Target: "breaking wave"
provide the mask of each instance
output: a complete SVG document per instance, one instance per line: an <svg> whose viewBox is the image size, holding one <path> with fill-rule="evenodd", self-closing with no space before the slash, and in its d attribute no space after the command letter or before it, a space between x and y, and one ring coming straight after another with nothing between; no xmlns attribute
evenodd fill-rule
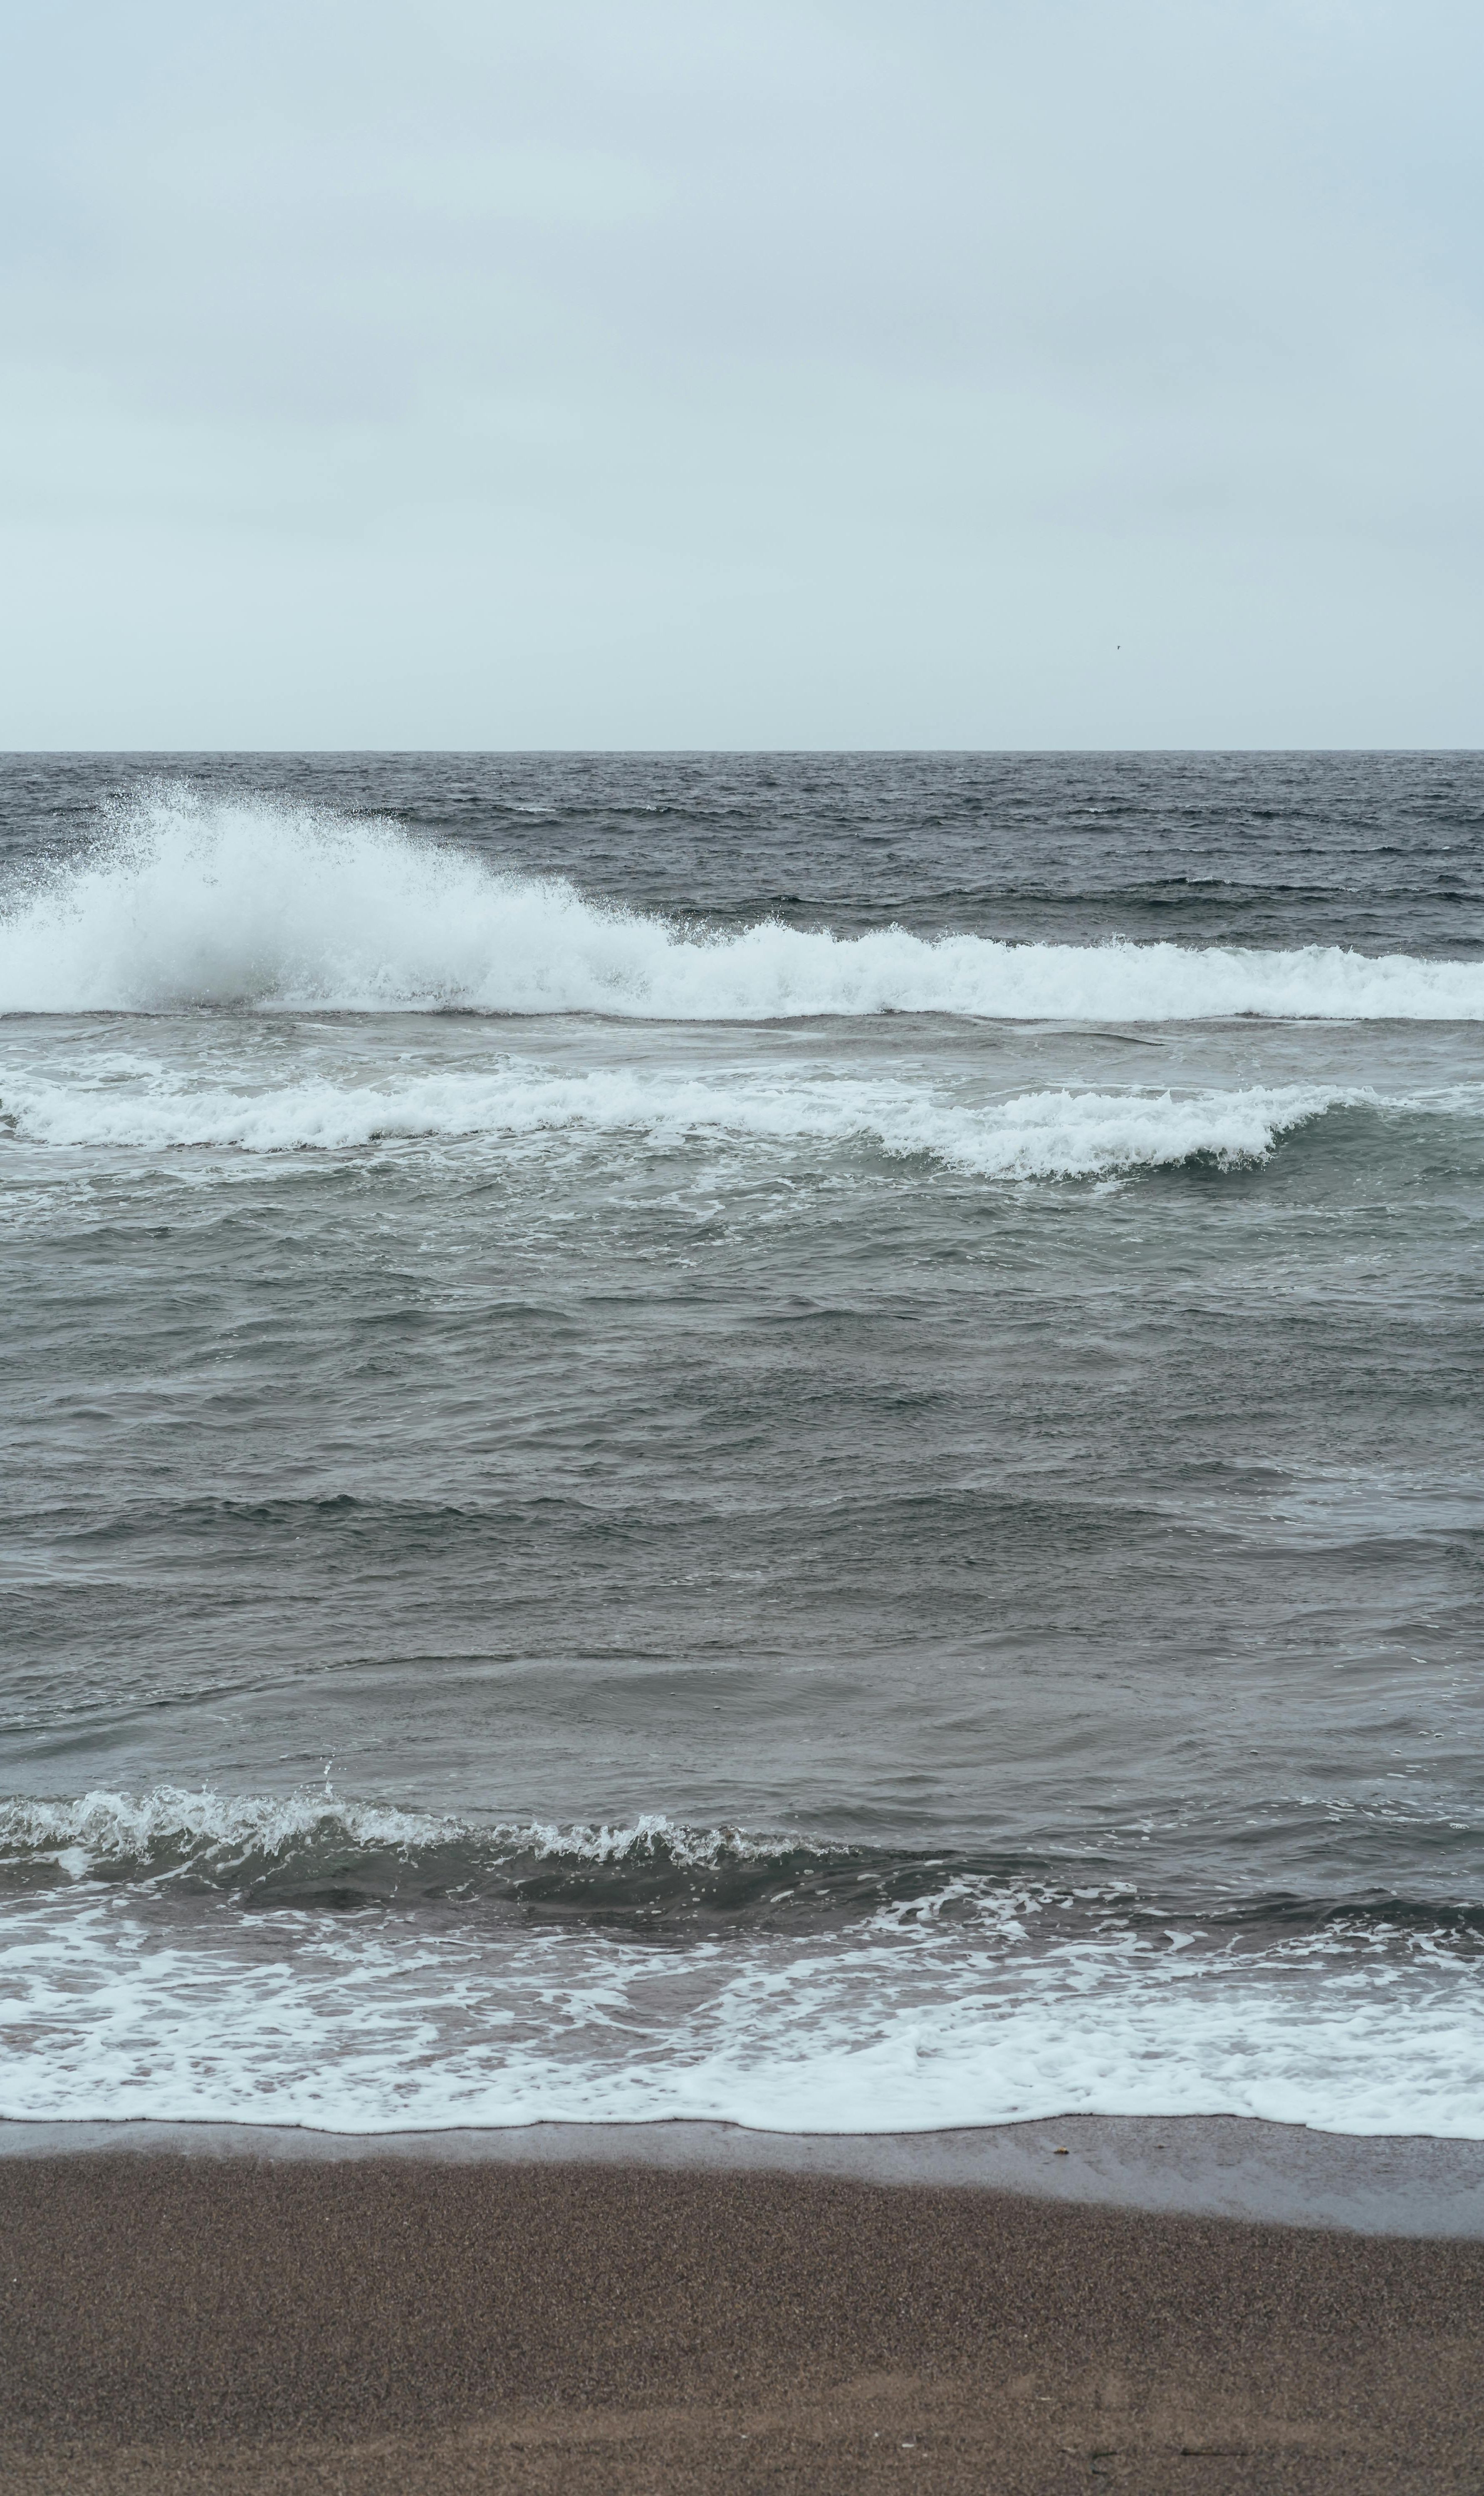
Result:
<svg viewBox="0 0 1484 2496"><path fill-rule="evenodd" d="M849 1849L722 1828L693 1829L661 1814L640 1814L630 1824L567 1825L527 1820L474 1825L455 1818L346 1800L336 1794L326 1785L283 1795L232 1795L165 1785L139 1796L102 1789L59 1802L18 1797L0 1802L0 1882L12 1888L96 1881L204 1889L279 1901L332 1893L338 1905L393 1899L524 1900L562 1904L561 1888L590 1906L696 1904L719 1892L854 1857Z"/></svg>
<svg viewBox="0 0 1484 2496"><path fill-rule="evenodd" d="M904 1012L1027 1019L1172 1020L1254 1016L1481 1020L1484 1016L1484 966L1314 947L1283 952L1114 943L1093 947L1007 943L962 933L924 939L895 926L847 939L766 921L714 936L585 899L570 884L501 874L463 853L414 840L396 827L253 799L205 799L182 784L156 784L117 810L93 853L20 891L0 922L0 1013L166 1012L197 1007L602 1014L661 1018L739 1020Z"/></svg>
<svg viewBox="0 0 1484 2496"><path fill-rule="evenodd" d="M448 1072L373 1085L315 1080L248 1091L187 1083L168 1070L106 1065L76 1084L16 1075L6 1081L0 1119L17 1137L47 1145L167 1149L220 1147L258 1153L354 1149L390 1140L492 1139L502 1141L558 1134L636 1139L663 1149L687 1143L866 1144L898 1159L922 1156L968 1174L1004 1179L1073 1178L1208 1159L1226 1166L1261 1161L1283 1135L1342 1106L1376 1106L1374 1094L1295 1084L1177 1096L1168 1092L1039 1090L984 1103L897 1080L734 1075L705 1080L619 1069L568 1076L506 1060L489 1073Z"/></svg>

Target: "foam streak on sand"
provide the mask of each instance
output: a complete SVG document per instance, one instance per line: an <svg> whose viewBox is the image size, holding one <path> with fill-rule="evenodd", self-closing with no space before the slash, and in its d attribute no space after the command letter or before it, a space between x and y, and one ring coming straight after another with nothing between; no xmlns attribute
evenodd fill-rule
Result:
<svg viewBox="0 0 1484 2496"><path fill-rule="evenodd" d="M244 798L204 801L180 785L149 789L119 814L97 850L25 892L0 926L0 1013L166 1012L193 1006L448 1010L514 1014L590 1013L680 1019L753 1019L905 1012L1012 1018L1145 1020L1317 1016L1424 1020L1484 1018L1484 966L1311 946L1284 952L1146 945L1005 944L987 937L946 934L929 941L894 926L847 939L764 921L734 934L697 937L665 920L588 902L570 884L499 874L461 852L415 843L393 827Z"/></svg>

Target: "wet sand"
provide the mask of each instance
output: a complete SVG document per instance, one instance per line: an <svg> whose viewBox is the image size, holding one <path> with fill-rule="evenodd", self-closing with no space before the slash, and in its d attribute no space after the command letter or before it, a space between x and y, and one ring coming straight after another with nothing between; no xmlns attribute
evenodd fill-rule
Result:
<svg viewBox="0 0 1484 2496"><path fill-rule="evenodd" d="M1363 2233L1039 2200L973 2187L636 2164L448 2160L399 2156L294 2160L116 2151L0 2159L0 2466L18 2496L91 2496L91 2490L338 2491L338 2496L432 2496L432 2491L642 2491L1058 2490L1108 2478L1141 2489L1477 2489L1484 2485L1484 2241Z"/></svg>
<svg viewBox="0 0 1484 2496"><path fill-rule="evenodd" d="M711 2120L670 2118L637 2123L556 2122L375 2135L233 2122L0 2120L0 2159L93 2149L336 2163L373 2158L445 2162L644 2165L672 2169L770 2172L894 2184L971 2185L1009 2194L1167 2213L1260 2219L1385 2234L1484 2237L1484 2139L1341 2135L1249 2117L1066 2115L968 2128L859 2135L780 2133Z"/></svg>

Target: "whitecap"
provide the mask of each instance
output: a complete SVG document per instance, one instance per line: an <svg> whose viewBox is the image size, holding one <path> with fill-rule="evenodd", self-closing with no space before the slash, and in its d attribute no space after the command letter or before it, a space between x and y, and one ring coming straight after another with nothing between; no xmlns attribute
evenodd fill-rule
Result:
<svg viewBox="0 0 1484 2496"><path fill-rule="evenodd" d="M0 924L0 1013L166 1012L200 1006L362 1011L452 1009L510 1014L586 1013L690 1020L748 1020L901 1012L1024 1019L1153 1021L1255 1017L1484 1019L1484 966L1317 947L1269 951L1115 942L1095 946L1014 944L951 930L929 938L893 926L848 938L766 921L709 936L583 897L569 882L502 873L455 849L411 838L395 827L242 796L206 798L180 782L148 786L117 812L94 851L17 894Z"/></svg>
<svg viewBox="0 0 1484 2496"><path fill-rule="evenodd" d="M1084 1178L1207 1158L1225 1166L1265 1160L1281 1137L1339 1107L1377 1105L1375 1093L1300 1084L1200 1091L1038 1089L984 1102L907 1079L749 1073L703 1078L620 1068L571 1075L509 1059L488 1072L443 1072L366 1084L323 1077L249 1091L187 1080L164 1066L127 1079L110 1071L68 1081L17 1073L6 1077L1 1107L18 1137L52 1146L167 1150L214 1147L256 1153L350 1150L391 1141L486 1139L493 1145L546 1136L583 1137L673 1151L692 1141L739 1146L864 1145L899 1161L918 1158L972 1175L1000 1180Z"/></svg>

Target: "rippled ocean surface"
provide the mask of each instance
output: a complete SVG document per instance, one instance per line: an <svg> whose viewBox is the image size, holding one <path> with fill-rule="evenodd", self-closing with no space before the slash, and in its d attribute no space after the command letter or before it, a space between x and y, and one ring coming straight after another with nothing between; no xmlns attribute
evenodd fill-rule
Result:
<svg viewBox="0 0 1484 2496"><path fill-rule="evenodd" d="M826 2131L957 2125L1069 2110L1252 2112L1344 2130L1484 2135L1484 756L566 757L13 757L0 764L0 1202L5 1253L0 1820L0 2115L239 2117L359 2128L687 2114Z"/></svg>

